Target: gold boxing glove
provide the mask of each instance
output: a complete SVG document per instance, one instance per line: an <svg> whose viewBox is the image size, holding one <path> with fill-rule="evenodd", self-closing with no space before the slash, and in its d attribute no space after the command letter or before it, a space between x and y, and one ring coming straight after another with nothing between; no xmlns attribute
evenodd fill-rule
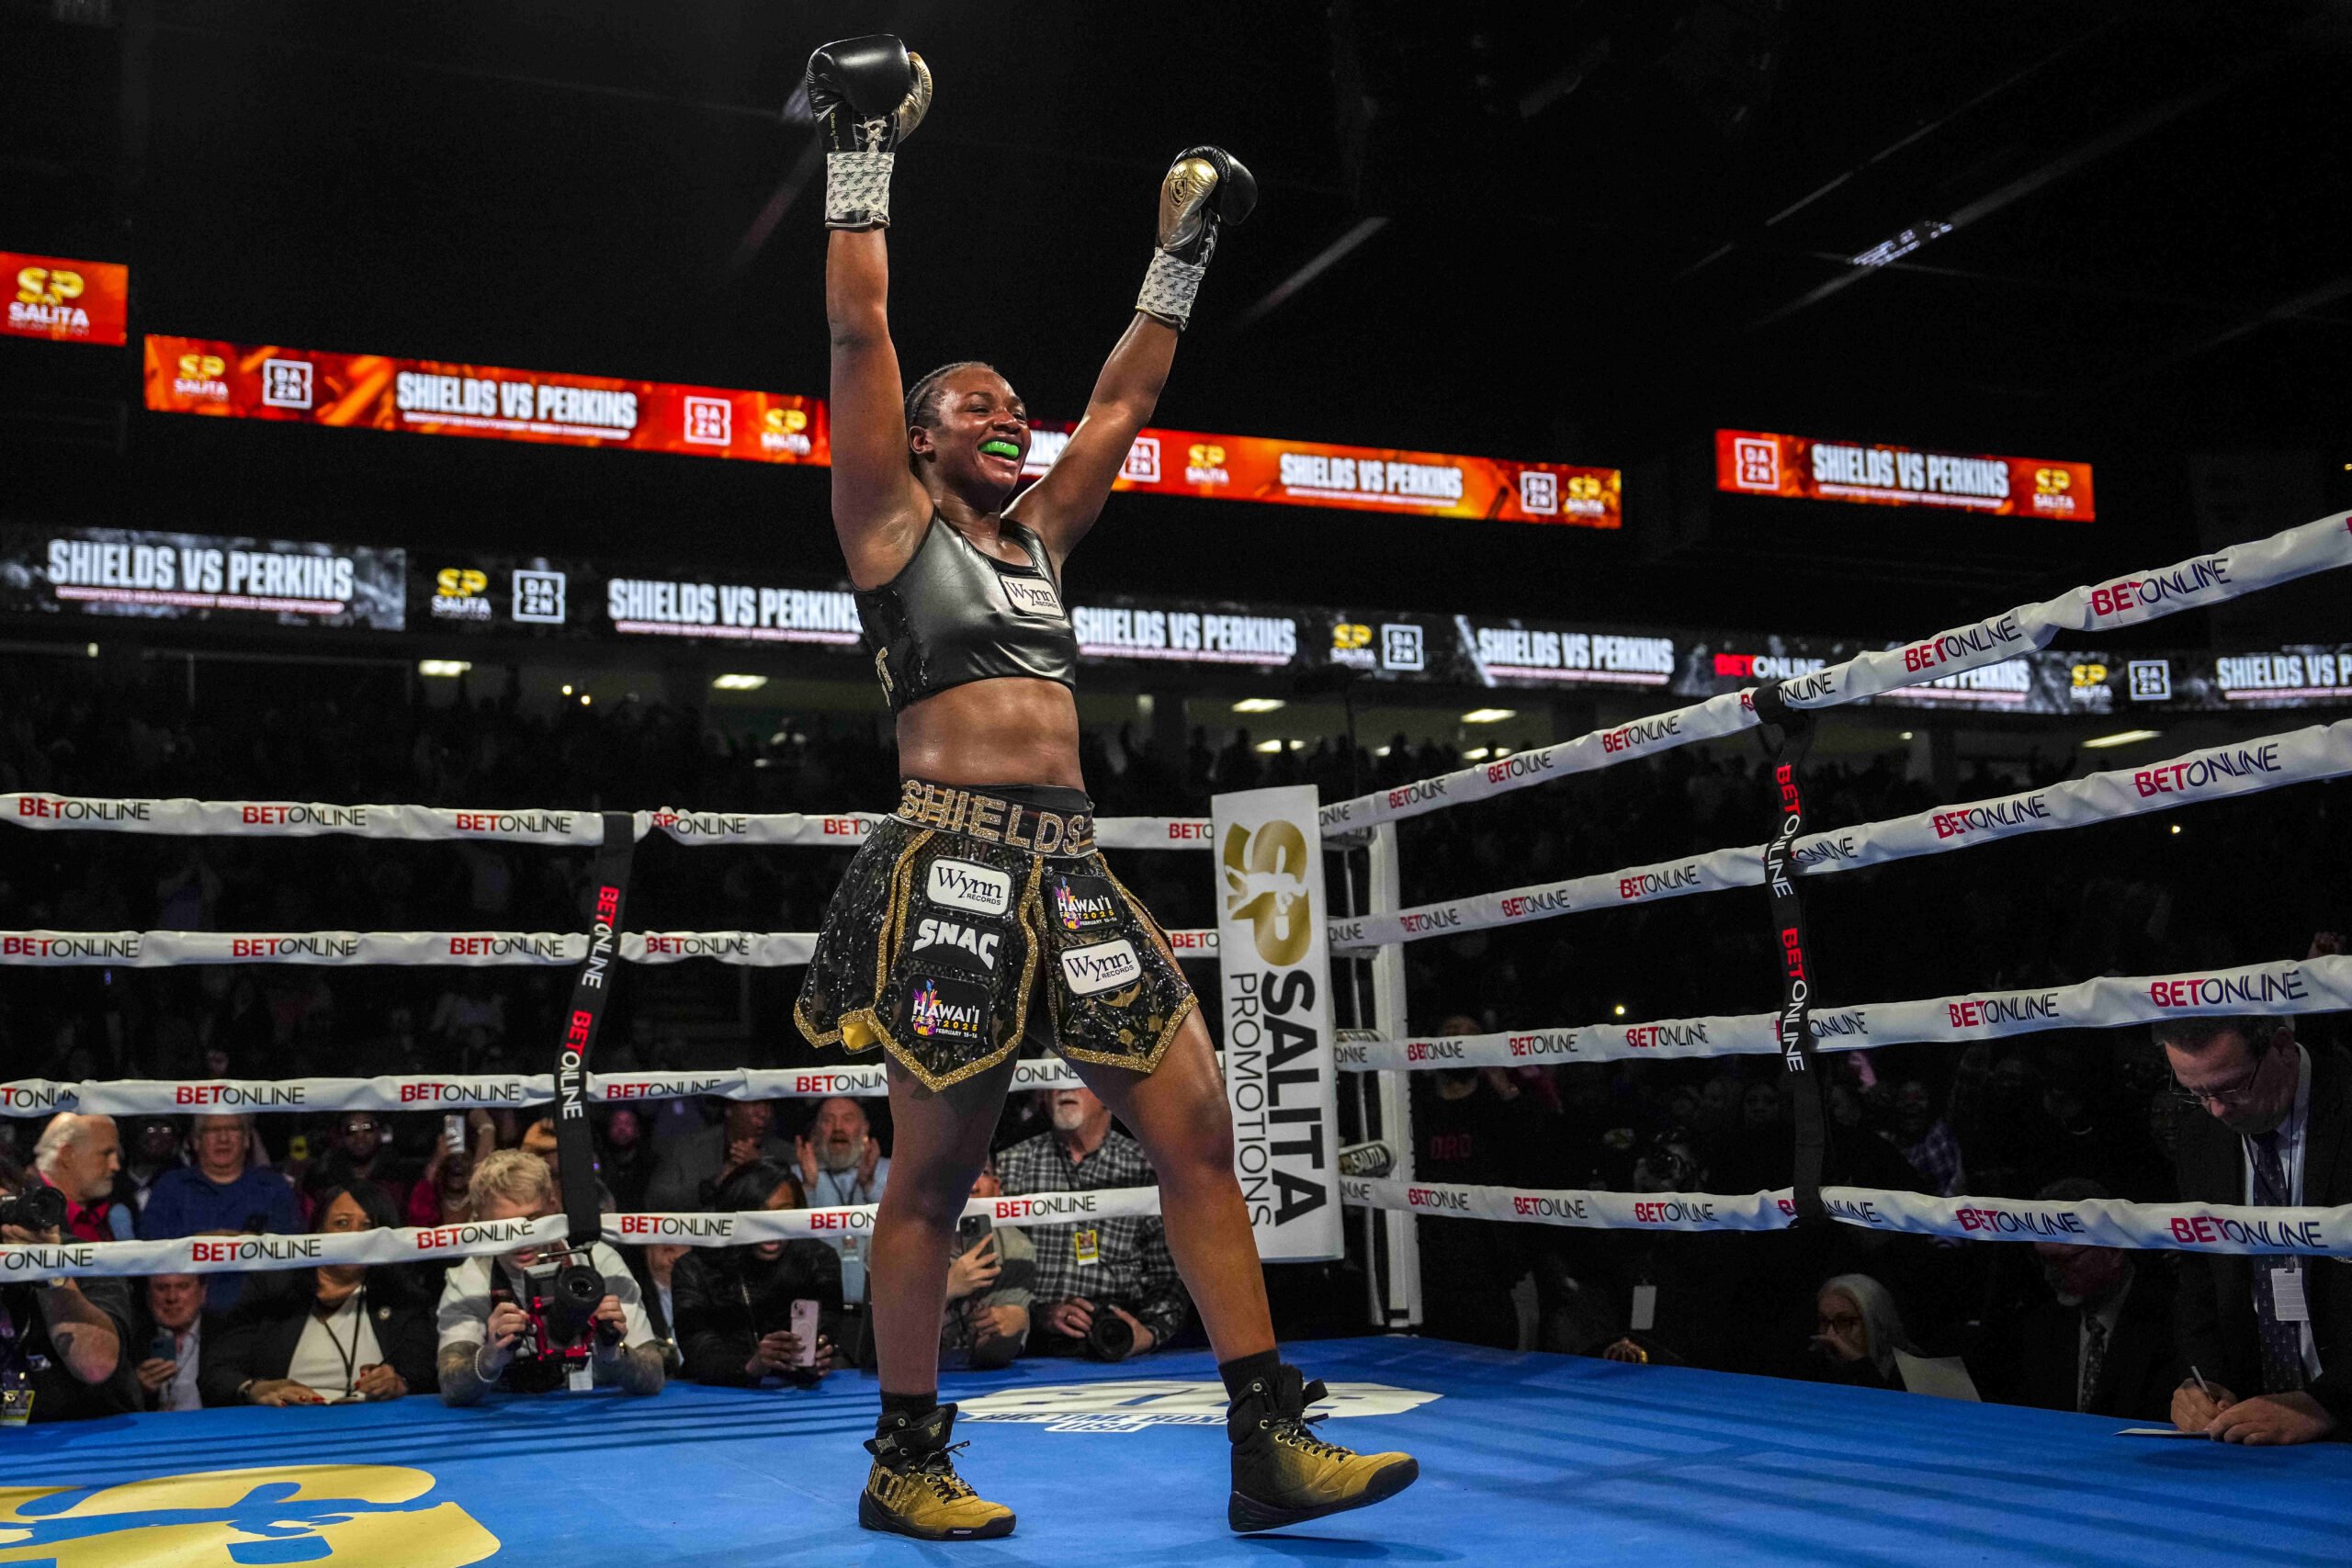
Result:
<svg viewBox="0 0 2352 1568"><path fill-rule="evenodd" d="M1158 214L1157 245L1136 309L1181 331L1187 324L1192 305L1223 224L1243 222L1257 204L1256 179L1239 160L1220 148L1199 145L1178 155L1163 180Z"/></svg>

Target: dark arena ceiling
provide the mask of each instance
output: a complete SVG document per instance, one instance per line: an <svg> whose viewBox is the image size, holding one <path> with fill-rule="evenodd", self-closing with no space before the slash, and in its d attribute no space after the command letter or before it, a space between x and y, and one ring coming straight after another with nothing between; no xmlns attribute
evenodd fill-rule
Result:
<svg viewBox="0 0 2352 1568"><path fill-rule="evenodd" d="M2344 194L2352 7L2319 0L1558 0L1213 5L626 3L325 6L285 0L8 0L0 6L0 245L130 261L134 329L778 390L823 391L821 171L784 107L811 47L831 37L895 29L933 62L939 100L899 164L892 236L894 332L910 372L956 356L995 360L1045 417L1074 414L1141 276L1159 174L1189 141L1227 144L1259 173L1261 212L1222 245L1157 423L1188 428L1613 465L1629 475L1624 536L1125 499L1078 565L1103 585L1412 605L1480 581L1497 608L1756 622L1762 592L1790 626L1893 635L2195 547L2199 454L2267 454L2254 534L2344 504L2352 286ZM831 550L820 472L167 418L140 412L129 375L39 348L0 361L8 515L271 528L304 536L615 551L639 544L815 563ZM1852 508L1832 524L1715 504L1698 457L1715 425L2087 460L2099 471L2100 522L2072 529Z"/></svg>

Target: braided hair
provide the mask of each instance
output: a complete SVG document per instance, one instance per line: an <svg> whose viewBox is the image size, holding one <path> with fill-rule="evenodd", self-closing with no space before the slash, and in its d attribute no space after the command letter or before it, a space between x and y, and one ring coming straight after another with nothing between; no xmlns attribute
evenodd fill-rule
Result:
<svg viewBox="0 0 2352 1568"><path fill-rule="evenodd" d="M922 376L908 389L905 399L906 426L935 429L941 421L937 406L940 385L948 375L975 367L995 373L995 367L983 361L965 360L945 364ZM909 459L910 469L920 471L919 459L910 451Z"/></svg>

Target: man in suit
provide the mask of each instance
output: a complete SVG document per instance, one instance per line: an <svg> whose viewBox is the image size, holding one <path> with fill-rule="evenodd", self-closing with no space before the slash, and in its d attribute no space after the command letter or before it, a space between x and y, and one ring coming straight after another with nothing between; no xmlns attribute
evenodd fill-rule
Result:
<svg viewBox="0 0 2352 1568"><path fill-rule="evenodd" d="M2197 1373L2174 1391L2171 1413L2177 1427L2247 1443L2299 1443L2352 1435L2352 1270L2340 1259L2310 1256L2213 1255L2189 1260L2181 1283L2178 1327L2182 1353ZM2154 1028L2180 1092L2205 1113L2184 1119L2175 1150L2181 1195L2187 1201L2265 1207L2333 1207L2352 1203L2352 1064L2342 1052L2304 1047L2286 1021L2263 1016L2168 1020Z"/></svg>
<svg viewBox="0 0 2352 1568"><path fill-rule="evenodd" d="M2171 1259L2119 1247L2039 1241L2031 1245L2051 1295L2019 1315L2007 1354L1997 1357L2008 1375L1989 1374L1986 1384L2002 1402L2139 1421L2166 1418L2181 1368L2174 1339L2176 1287ZM2106 1200L2109 1192L2088 1179L2069 1178L2050 1184L2036 1195L2045 1201Z"/></svg>

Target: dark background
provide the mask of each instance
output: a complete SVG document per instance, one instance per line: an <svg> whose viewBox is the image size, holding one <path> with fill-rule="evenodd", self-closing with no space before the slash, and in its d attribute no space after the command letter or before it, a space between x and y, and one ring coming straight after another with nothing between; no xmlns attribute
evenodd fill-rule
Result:
<svg viewBox="0 0 2352 1568"><path fill-rule="evenodd" d="M896 175L894 331L910 374L954 356L994 358L1045 418L1075 413L1140 279L1159 173L1191 141L1227 144L1261 175L1261 213L1222 246L1157 422L1176 427L1616 465L1630 476L1624 535L1123 498L1077 565L1085 586L1454 609L1467 582L1496 611L1894 637L2298 522L2346 501L2338 395L2352 330L2341 183L2352 16L2341 4L2148 0L1882 5L1858 0L1477 0L1184 6L542 3L327 6L267 0L7 0L0 6L0 242L132 265L134 329L779 390L823 391L821 170L780 111L815 43L888 27L933 62L940 96ZM585 554L663 549L809 572L835 568L820 471L175 418L138 411L132 354L0 344L0 505L9 517ZM1715 424L2093 462L2099 521L2079 525L1717 498L1702 448ZM2340 630L2326 589L2264 596L2264 640ZM1887 266L1849 259L1927 219L1953 230Z"/></svg>

